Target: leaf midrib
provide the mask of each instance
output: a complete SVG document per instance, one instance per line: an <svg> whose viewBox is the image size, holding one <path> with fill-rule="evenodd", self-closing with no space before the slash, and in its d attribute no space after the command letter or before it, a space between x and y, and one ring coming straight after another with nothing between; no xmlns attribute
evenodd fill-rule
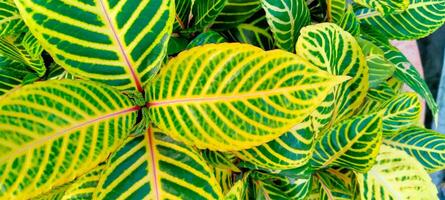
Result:
<svg viewBox="0 0 445 200"><path fill-rule="evenodd" d="M104 120L124 114L130 113L136 111L138 111L140 107L138 106L135 106L128 108L108 114L102 116L98 116L92 119L72 125L71 126L51 134L33 141L24 145L21 146L18 150L11 152L10 152L4 157L0 158L0 164L3 163L11 158L17 157L27 152L32 149L35 149L41 146L50 141L56 140L57 139L75 130Z"/></svg>

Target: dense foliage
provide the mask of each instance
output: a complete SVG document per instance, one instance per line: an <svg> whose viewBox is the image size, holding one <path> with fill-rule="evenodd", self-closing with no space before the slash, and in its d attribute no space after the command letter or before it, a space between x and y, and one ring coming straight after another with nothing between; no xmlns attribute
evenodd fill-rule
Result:
<svg viewBox="0 0 445 200"><path fill-rule="evenodd" d="M437 191L428 174L445 168L445 135L423 128L419 121L421 110L420 98L424 98L437 119L437 106L424 81L414 67L398 49L391 45L390 40L407 40L423 38L445 23L445 0L301 0L1 0L0 5L0 199L408 199L437 199ZM414 92L402 92L402 84L408 85Z"/></svg>

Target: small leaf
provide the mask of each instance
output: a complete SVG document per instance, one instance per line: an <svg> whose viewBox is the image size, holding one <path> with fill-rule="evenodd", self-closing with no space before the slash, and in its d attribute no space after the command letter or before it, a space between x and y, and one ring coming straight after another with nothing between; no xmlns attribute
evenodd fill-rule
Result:
<svg viewBox="0 0 445 200"><path fill-rule="evenodd" d="M373 9L377 11L383 15L394 13L399 13L405 11L408 7L410 3L410 0L354 0L356 3L362 6Z"/></svg>
<svg viewBox="0 0 445 200"><path fill-rule="evenodd" d="M329 130L319 139L315 145L315 150L310 164L316 169L318 169L330 166L339 166L361 172L365 172L371 168L374 163L380 145L382 140L382 113L380 113L358 116L340 123L336 125Z"/></svg>
<svg viewBox="0 0 445 200"><path fill-rule="evenodd" d="M385 145L381 145L380 151L375 164L367 174L357 174L357 178L360 188L361 199L380 199L384 200L389 199L426 199L430 200L437 199L437 190L435 185L431 181L431 179L421 165L413 158L404 152Z"/></svg>
<svg viewBox="0 0 445 200"><path fill-rule="evenodd" d="M194 145L199 148L222 151L234 151L250 148L272 140L303 120L325 97L335 85L344 81L347 77L333 76L316 68L295 55L281 50L265 51L251 45L223 43L225 44L209 44L191 49L183 52L167 64L147 91L150 119L161 129L173 137L189 145Z"/></svg>
<svg viewBox="0 0 445 200"><path fill-rule="evenodd" d="M359 35L360 31L360 24L355 14L351 5L349 5L346 11L343 15L338 23L344 30L350 33L354 36L355 36Z"/></svg>
<svg viewBox="0 0 445 200"><path fill-rule="evenodd" d="M235 165L234 162L236 158L233 154L215 151L206 150L202 150L201 153L202 157L211 165L216 168L225 169L229 169L235 172L240 172L240 168L239 170Z"/></svg>
<svg viewBox="0 0 445 200"><path fill-rule="evenodd" d="M345 12L346 6L346 1L344 0L320 0L326 5L326 9L327 17L328 22L333 22L337 23L340 22L341 19Z"/></svg>
<svg viewBox="0 0 445 200"><path fill-rule="evenodd" d="M395 96L382 105L380 109L384 110L383 125L383 135L386 137L391 137L394 133L399 131L407 127L418 123L419 121L421 109L421 104L417 94L413 93L404 93L399 95Z"/></svg>
<svg viewBox="0 0 445 200"><path fill-rule="evenodd" d="M193 31L196 31L205 29L213 23L218 15L222 11L228 0L194 0L193 3L192 10L193 22L191 28L192 26Z"/></svg>
<svg viewBox="0 0 445 200"><path fill-rule="evenodd" d="M217 17L211 28L214 30L224 30L235 27L240 24L244 22L257 12L261 7L261 0L227 0L227 2L222 10Z"/></svg>
<svg viewBox="0 0 445 200"><path fill-rule="evenodd" d="M409 0L410 3L408 7L405 11L398 13L382 14L378 11L368 8L361 9L356 12L357 16L361 22L361 23L372 26L372 29L378 30L382 34L391 39L404 40L410 40L423 38L430 34L442 26L445 21L445 3L441 0ZM400 0L394 1L385 1L388 2L396 2Z"/></svg>
<svg viewBox="0 0 445 200"><path fill-rule="evenodd" d="M123 146L111 155L104 172L98 185L98 189L94 199L175 199L179 196L182 199L220 199L222 196L221 189L218 184L211 169L196 150L174 140L169 137L158 130L149 128L145 135L140 136L127 139Z"/></svg>
<svg viewBox="0 0 445 200"><path fill-rule="evenodd" d="M26 199L47 192L53 188L69 182L87 172L108 158L106 157L121 144L136 120L139 107L131 104L130 100L113 89L105 85L83 80L65 80L39 82L25 86L9 94L0 101L0 170L0 178L4 190L0 190L0 198L9 198Z"/></svg>
<svg viewBox="0 0 445 200"><path fill-rule="evenodd" d="M186 49L190 49L194 47L201 46L205 44L213 44L222 43L226 42L226 39L217 32L213 31L209 31L200 34L196 37L187 45Z"/></svg>
<svg viewBox="0 0 445 200"><path fill-rule="evenodd" d="M249 191L248 193L249 187L249 177L250 173L246 173L243 178L237 181L225 196L224 199L225 200L242 200L249 199L248 197Z"/></svg>
<svg viewBox="0 0 445 200"><path fill-rule="evenodd" d="M273 0L261 0L262 6L266 13L267 22L271 28L274 39L275 37L276 46L286 51L293 52L295 47L295 44L300 33L300 29L305 26L310 24L310 17L309 10L305 1L306 0L283 0L279 1Z"/></svg>
<svg viewBox="0 0 445 200"><path fill-rule="evenodd" d="M403 150L408 154L414 158L430 173L441 170L445 168L445 135L441 133L431 130L419 127L413 126L405 129L396 134L391 137L384 140L384 143L388 145L398 149Z"/></svg>

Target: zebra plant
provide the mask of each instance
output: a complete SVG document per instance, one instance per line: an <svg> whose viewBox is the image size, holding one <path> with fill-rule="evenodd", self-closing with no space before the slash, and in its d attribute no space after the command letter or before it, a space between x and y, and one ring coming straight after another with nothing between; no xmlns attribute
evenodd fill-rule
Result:
<svg viewBox="0 0 445 200"><path fill-rule="evenodd" d="M425 99L437 120L437 106L426 84L414 67L389 41L422 38L439 28L445 22L445 2L441 0L357 0L353 3L343 0L121 0L2 0L0 7L0 199L437 199L437 191L428 174L445 168L445 136L420 126L421 98ZM403 92L400 87L405 83L415 92Z"/></svg>

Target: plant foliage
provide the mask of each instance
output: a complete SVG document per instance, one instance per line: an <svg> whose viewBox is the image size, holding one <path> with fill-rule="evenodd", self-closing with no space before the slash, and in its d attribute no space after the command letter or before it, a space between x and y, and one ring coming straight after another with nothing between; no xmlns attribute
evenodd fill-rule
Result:
<svg viewBox="0 0 445 200"><path fill-rule="evenodd" d="M441 0L357 0L353 2L342 0L120 0L65 0L61 1L3 0L0 4L0 199L323 199L437 199L436 190L428 174L445 168L445 135L419 126L421 108L420 97L424 98L437 119L437 106L425 82L413 66L399 50L390 44L390 40L418 39L427 36L445 23L445 2ZM416 92L402 92L401 84L406 84Z"/></svg>

